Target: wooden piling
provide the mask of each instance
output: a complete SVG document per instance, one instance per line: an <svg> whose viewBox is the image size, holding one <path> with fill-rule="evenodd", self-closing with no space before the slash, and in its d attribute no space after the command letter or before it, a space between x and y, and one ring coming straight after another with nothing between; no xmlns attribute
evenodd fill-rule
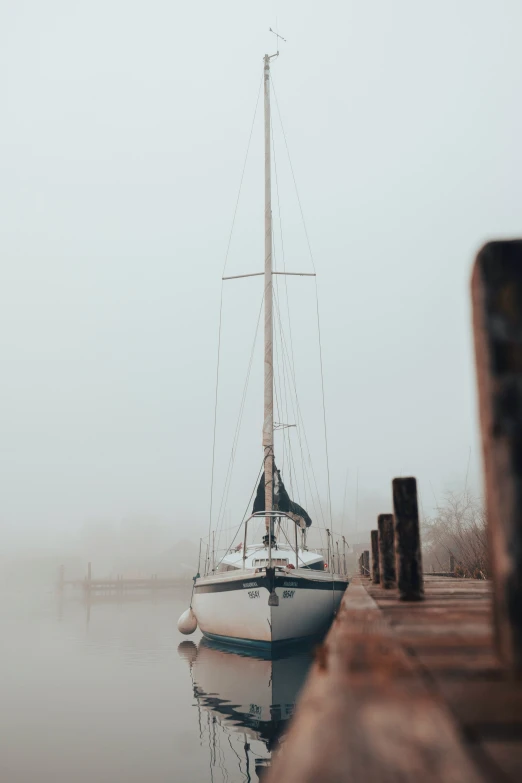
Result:
<svg viewBox="0 0 522 783"><path fill-rule="evenodd" d="M369 577L370 575L370 559L369 550L364 550L363 555L363 575Z"/></svg>
<svg viewBox="0 0 522 783"><path fill-rule="evenodd" d="M401 600L410 601L422 600L424 596L418 508L416 479L412 477L393 479L394 528L397 577L399 591Z"/></svg>
<svg viewBox="0 0 522 783"><path fill-rule="evenodd" d="M378 530L372 530L371 533L372 566L372 580L373 584L380 584L380 567L379 558L378 535Z"/></svg>
<svg viewBox="0 0 522 783"><path fill-rule="evenodd" d="M382 514L378 516L378 537L380 568L380 583L383 589L392 589L396 587L396 573L393 514Z"/></svg>
<svg viewBox="0 0 522 783"><path fill-rule="evenodd" d="M481 425L491 567L494 585L494 612L497 646L504 663L517 674L522 675L522 240L489 242L477 255L472 277L473 318L480 419Z"/></svg>
<svg viewBox="0 0 522 783"><path fill-rule="evenodd" d="M83 588L85 593L89 593L91 589L92 585L92 577L91 562L88 562L87 569L87 573L83 583Z"/></svg>

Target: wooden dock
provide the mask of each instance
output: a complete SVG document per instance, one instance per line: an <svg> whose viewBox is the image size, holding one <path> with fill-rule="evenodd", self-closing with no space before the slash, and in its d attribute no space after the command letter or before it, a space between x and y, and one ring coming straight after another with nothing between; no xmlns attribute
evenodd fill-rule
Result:
<svg viewBox="0 0 522 783"><path fill-rule="evenodd" d="M488 243L478 254L472 277L473 314L486 492L491 581L423 574L415 478L395 478L392 483L393 514L380 514L372 539L372 565L367 551L359 562L361 573L350 584L330 632L319 650L287 735L264 782L269 783L378 783L519 783L522 779L522 240Z"/></svg>
<svg viewBox="0 0 522 783"><path fill-rule="evenodd" d="M60 567L57 585L58 592L62 592L68 587L78 589L91 596L98 595L119 595L132 592L165 590L189 585L190 581L186 579L158 577L155 573L147 578L130 578L119 575L115 577L92 579L92 566L89 562L85 579L66 580L64 566Z"/></svg>
<svg viewBox="0 0 522 783"><path fill-rule="evenodd" d="M337 783L344 781L450 782L519 783L522 778L522 682L511 679L495 653L491 621L491 585L485 580L425 577L425 601L411 604L399 600L397 593L372 585L368 578L358 577L350 584L335 622L315 662L281 753L276 757L266 782Z"/></svg>

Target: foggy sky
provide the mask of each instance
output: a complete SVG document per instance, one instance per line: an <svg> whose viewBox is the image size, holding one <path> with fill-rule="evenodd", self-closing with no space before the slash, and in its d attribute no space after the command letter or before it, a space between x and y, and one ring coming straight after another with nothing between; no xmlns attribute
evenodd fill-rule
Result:
<svg viewBox="0 0 522 783"><path fill-rule="evenodd" d="M474 254L487 239L519 236L522 198L522 95L521 3L478 0L311 2L284 0L276 3L92 0L88 3L23 0L0 7L0 317L1 545L68 535L89 520L118 520L133 513L157 516L186 538L207 532L220 279L265 53L275 51L270 25L287 37L273 75L318 275L333 511L341 516L347 472L346 530L353 526L358 470L360 527L370 527L376 513L390 510L390 480L397 475L416 475L426 515L447 489L463 487L469 462L468 484L480 492L481 476L469 303L469 275ZM261 278L228 282L224 290L221 379L217 436L216 498L219 503L262 292ZM313 279L296 277L288 282L297 377L323 500L327 498ZM227 270L231 274L261 271L264 260L262 101L259 106ZM226 518L234 525L243 513L262 459L262 354L258 340ZM312 272L291 175L274 108L274 129L287 269Z"/></svg>

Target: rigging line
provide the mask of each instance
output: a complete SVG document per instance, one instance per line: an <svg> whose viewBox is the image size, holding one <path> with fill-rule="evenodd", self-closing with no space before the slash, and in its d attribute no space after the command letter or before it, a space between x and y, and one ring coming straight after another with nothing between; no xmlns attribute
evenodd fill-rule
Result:
<svg viewBox="0 0 522 783"><path fill-rule="evenodd" d="M273 343L275 359L275 367L278 371L273 373L275 404L277 418L276 421L282 421L284 415L282 407L279 401L280 389L278 394L278 386L280 386L279 375L279 352L277 349L277 339ZM284 436L283 439L283 463L280 468L283 469L285 452L285 447Z"/></svg>
<svg viewBox="0 0 522 783"><path fill-rule="evenodd" d="M290 428L286 428L284 432L287 442L287 448L289 463L289 475L290 485L293 493L297 494L297 501L301 503L299 487L293 452L292 441L292 433ZM283 371L282 378L284 397L286 422L290 424L292 416L289 412L289 406L291 410L292 397L291 396L291 387L288 380L288 375L287 364L284 355L284 350L282 346L283 359L282 364ZM281 344L283 339L280 336ZM290 407L289 404L289 397L290 399Z"/></svg>
<svg viewBox="0 0 522 783"><path fill-rule="evenodd" d="M286 528L281 527L281 530L286 540L289 547L292 552L295 552L294 546L290 540L285 529ZM302 557L299 556L299 553L297 553L298 558L298 562L300 560L304 567L308 568L307 564L305 562Z"/></svg>
<svg viewBox="0 0 522 783"><path fill-rule="evenodd" d="M277 310L278 304L276 301L276 306L275 341L276 351L278 359L277 363L278 371L278 380L280 387L279 394L281 402L281 414L286 424L290 422L288 406L287 377L287 373L282 334L283 334L283 326L280 314ZM283 437L283 445L286 449L288 455L289 471L289 485L292 492L294 492L295 468L293 464L293 457L289 429L285 428L282 433ZM276 290L274 290L274 299L279 299L279 290L276 284Z"/></svg>
<svg viewBox="0 0 522 783"><path fill-rule="evenodd" d="M232 477L233 467L235 459L235 453L237 446L237 439L235 439L231 451L225 484L223 492L217 526L218 546L219 547L220 540L222 533L226 532L227 529L223 527L228 500ZM242 418L242 410L239 417Z"/></svg>
<svg viewBox="0 0 522 783"><path fill-rule="evenodd" d="M237 446L244 409L255 349L263 305L264 299L264 294L263 294L259 311L254 339L252 346L248 368L244 386L242 398L231 451L219 513L217 527L221 528L223 524L224 515L228 501L228 497L230 489L233 468L235 457L235 453ZM218 532L218 545L219 539L220 532Z"/></svg>
<svg viewBox="0 0 522 783"><path fill-rule="evenodd" d="M264 297L262 297L256 328L254 339L252 346L245 382L243 389L239 412L234 435L229 464L229 468L225 481L225 487L229 479L229 471L235 455L235 450L237 446L237 442L246 400L246 397L253 360L253 356L257 339L262 308ZM218 521L221 517L222 512L226 510L222 508L223 504L223 499L219 510Z"/></svg>
<svg viewBox="0 0 522 783"><path fill-rule="evenodd" d="M356 538L358 541L358 515L359 493L359 468L357 468L356 489L356 495L355 518L355 526Z"/></svg>
<svg viewBox="0 0 522 783"><path fill-rule="evenodd" d="M316 271L315 264L305 220L304 214L293 167L291 159L286 135L283 124L276 92L275 89L273 78L271 80L271 84L275 99L277 111L285 144L291 172L302 220L310 257L314 271Z"/></svg>
<svg viewBox="0 0 522 783"><path fill-rule="evenodd" d="M328 444L327 427L326 406L324 384L323 361L319 309L317 278L315 278L316 282L316 306L318 330L319 352L321 378L322 400L323 413L324 431L325 449L327 470L328 496L330 523L332 531L333 533L332 507L331 500L331 484L330 479L329 456Z"/></svg>
<svg viewBox="0 0 522 783"><path fill-rule="evenodd" d="M286 421L285 417L281 384L282 373L280 367L281 357L277 337L277 332L274 328L273 350L274 358L273 368L274 366L273 379L276 413L277 417L276 421L282 422ZM282 460L280 463L280 468L283 472L285 465L286 448L285 433L283 428L282 437L283 435L282 452Z"/></svg>
<svg viewBox="0 0 522 783"><path fill-rule="evenodd" d="M277 331L273 328L273 342L272 340L274 361L273 362L273 383L277 421L283 421L285 416L283 408L283 403L281 387L281 373L279 367L281 357L277 340ZM274 268L277 266L277 258L274 233L272 225L272 256ZM281 470L284 470L285 462L285 434L283 429L283 434L282 463L280 463ZM272 282L273 290L277 284L277 280ZM275 442L274 444L274 453L275 451Z"/></svg>
<svg viewBox="0 0 522 783"><path fill-rule="evenodd" d="M283 433L287 441L287 447L289 466L289 481L291 490L294 495L297 495L297 502L301 502L294 461L291 438L291 432L290 428L286 428ZM288 385L286 364L284 356L284 352L282 344L281 332L280 334L282 357L282 381L284 394L285 412L286 422L289 423L290 419L288 407L288 399L290 395L287 389Z"/></svg>
<svg viewBox="0 0 522 783"><path fill-rule="evenodd" d="M294 389L297 414L296 419L301 422L304 437L308 453L308 457L317 494L318 502L324 527L326 527L323 514L319 491L311 457L305 426L299 403L297 388L296 378L288 356L288 347L284 338L284 334L281 329L282 340L285 352L287 357ZM281 323L280 307L279 306L277 293L274 289L274 299L276 312ZM298 438L300 439L299 427L298 429Z"/></svg>
<svg viewBox="0 0 522 783"><path fill-rule="evenodd" d="M332 525L332 518L331 495L328 444L326 422L326 409L324 387L323 362L322 355L322 346L320 328L319 306L317 280L316 278L316 302L317 318L319 337L319 351L321 375L322 400L323 404L323 414L325 438L325 447L327 468L328 494L330 525ZM301 201L292 163L278 102L276 91L272 79L272 88L276 102L277 111L280 122L295 189L300 211L312 266L316 273L316 269L307 228Z"/></svg>
<svg viewBox="0 0 522 783"><path fill-rule="evenodd" d="M279 107L277 96L272 77L271 84L276 102L276 105L284 140L287 153L300 210L312 266L315 273L315 265L314 261L303 211L296 180L292 164L285 132ZM330 522L330 528L332 527L331 514L331 502L330 479L327 440L327 434L325 428L325 443L327 455L328 488L329 500ZM321 369L323 396L323 418L326 419L324 399L324 385L322 373L322 356L321 343L319 340L320 349ZM310 454L303 422L303 430L309 454L310 464L317 492L317 484L311 460ZM296 397L296 402L299 408L296 381L295 372L295 367L292 367L293 371L293 378ZM317 283L316 286L316 296L318 319L318 327L320 332L317 290ZM320 501L320 497L318 492L319 506L322 514L322 507ZM276 174L276 189L277 187L277 172Z"/></svg>
<svg viewBox="0 0 522 783"><path fill-rule="evenodd" d="M241 528L243 525L247 516L249 508L260 481L262 473L264 469L264 459L263 459L254 488L252 492L248 502L240 524L232 541L228 548L216 567L216 570L222 562L227 553L229 552L233 545Z"/></svg>
<svg viewBox="0 0 522 783"><path fill-rule="evenodd" d="M301 422L303 432L308 454L308 458L315 486L320 513L318 515L315 503L314 495L304 457L302 440L299 426L297 429L298 439L300 447L303 471L308 481L310 492L310 496L315 516L319 523L322 520L323 527L326 528L322 506L316 478L306 434L306 430L300 409L297 389L294 378L295 399L297 408L296 420ZM280 319L280 310L277 295L274 298L276 314ZM318 524L319 535L322 543L324 543L322 529ZM283 336L283 344L288 357L288 350Z"/></svg>
<svg viewBox="0 0 522 783"><path fill-rule="evenodd" d="M297 429L298 441L301 454L301 464L303 469L303 473L306 478L310 492L310 499L314 514L318 522L317 528L322 543L324 544L323 535L323 529L321 526L321 520L323 527L326 527L324 523L324 516L322 511L321 500L320 496L309 447L306 437L306 431L303 419L299 409L299 401L296 393L296 401L298 408L298 415L296 415L297 421L301 420L304 435L308 452L308 459L314 481L320 513L318 513L315 501L315 497L303 452L303 445L299 427ZM278 311L277 300L276 302L276 312ZM305 483L305 491L306 489L306 481Z"/></svg>
<svg viewBox="0 0 522 783"><path fill-rule="evenodd" d="M281 244L283 271L286 272L286 265L284 247L283 233L281 213L281 208L279 192L275 139L273 134L273 147L274 169L276 189L276 195L278 210L279 229ZM283 275L287 309L287 317L289 330L290 350L291 363L295 376L295 367L292 330L291 325L287 275Z"/></svg>
<svg viewBox="0 0 522 783"><path fill-rule="evenodd" d="M252 350L251 359L249 365L242 399L235 433L230 455L226 478L218 518L217 528L218 540L218 547L221 535L224 531L223 527L230 489L232 480L232 476L237 446L244 408L246 400L246 396L251 369L253 356Z"/></svg>
<svg viewBox="0 0 522 783"><path fill-rule="evenodd" d="M215 400L213 431L211 478L209 520L208 536L210 540L210 533L212 524L213 494L215 466L215 452L216 440L219 378L221 339L223 296L223 281L221 281L221 289L219 314L218 337ZM263 80L263 75L260 80L258 90L254 113L249 135L236 201L234 209L232 222L226 249L222 275L223 278L226 268L234 229L236 220L238 207L241 194L248 157L257 113Z"/></svg>
<svg viewBox="0 0 522 783"><path fill-rule="evenodd" d="M279 300L279 293L275 292L274 298L276 315L276 326L279 325L277 332L281 346L282 362L283 369L282 372L282 378L284 390L285 414L288 423L290 420L288 406L288 399L290 396L290 406L293 410L291 412L297 421L297 415L295 408L292 394L288 394L287 389L291 389L291 385L289 375L289 371L287 368L287 362L285 358L285 350L283 326L280 309ZM291 447L290 434L288 431L288 436L289 450L291 453ZM295 474L293 479L296 479Z"/></svg>
<svg viewBox="0 0 522 783"><path fill-rule="evenodd" d="M231 735L227 733L227 737L229 745L231 749L236 756L238 760L238 765L241 776L242 774L246 779L246 775L243 773L242 766L242 760L240 756L233 746L232 744Z"/></svg>
<svg viewBox="0 0 522 783"><path fill-rule="evenodd" d="M324 516L316 477L311 457L310 449L306 433L306 430L299 402L295 374L292 378L294 388L297 414L297 419L301 422L304 439L306 446L308 455L308 459L310 466L317 496L319 508L321 512L321 516L323 524L326 527L324 523ZM274 299L276 306L276 312L280 318L280 311L277 296L275 296ZM284 334L283 337L283 343L288 358L288 348L284 339ZM299 432L299 426L298 429L298 434Z"/></svg>
<svg viewBox="0 0 522 783"><path fill-rule="evenodd" d="M279 193L277 162L275 135L273 130L272 115L271 117L271 132L274 167L278 213L279 229L281 248L283 271L286 272L286 267L281 212L281 205ZM291 325L287 278L284 274L284 285L286 298L288 327L289 333L292 365L295 373L292 332ZM285 388L285 404L287 420L288 422L288 405L286 391L286 374L283 379L283 383ZM288 443L288 450L291 456L291 439L289 431L286 435ZM297 491L297 476L294 466L294 478ZM282 320L280 317L280 329L283 330ZM276 277L276 286L279 295L278 281ZM285 369L284 358L283 354L283 374ZM291 485L292 489L292 478L290 475Z"/></svg>
<svg viewBox="0 0 522 783"><path fill-rule="evenodd" d="M239 188L234 210L232 224L227 245L223 270L223 276L225 272L235 224L239 202L243 184L247 161L254 129L261 92L261 88L263 81L263 76L262 74L259 84L253 119L252 119L245 157L240 180Z"/></svg>
<svg viewBox="0 0 522 783"><path fill-rule="evenodd" d="M281 337L282 322L278 331L276 321L274 330L275 336L274 345L274 349L276 360L277 373L274 373L274 385L276 396L276 401L278 408L278 420L287 423L289 422L288 411L288 403L286 389L285 360ZM283 462L281 465L281 471L284 471L285 461L285 454L288 453L288 459L291 460L291 451L289 434L284 427L282 432L283 442ZM278 296L278 284L277 280L274 289L274 297ZM290 488L293 492L293 486L292 477L290 473ZM273 251L274 259L276 254ZM278 344L281 343L281 348Z"/></svg>
<svg viewBox="0 0 522 783"><path fill-rule="evenodd" d="M209 541L211 532L213 504L215 464L215 451L216 443L217 421L218 396L219 382L220 355L221 351L221 337L222 317L223 295L223 280L221 286L218 334L217 360L216 371L215 396L213 431L211 475L210 501L208 535ZM209 555L209 548L207 551L207 560ZM208 562L205 570L208 571Z"/></svg>
<svg viewBox="0 0 522 783"><path fill-rule="evenodd" d="M343 512L341 524L341 534L344 533L345 518L346 506L346 501L348 482L349 473L349 469L347 469L345 484L344 492L343 505Z"/></svg>

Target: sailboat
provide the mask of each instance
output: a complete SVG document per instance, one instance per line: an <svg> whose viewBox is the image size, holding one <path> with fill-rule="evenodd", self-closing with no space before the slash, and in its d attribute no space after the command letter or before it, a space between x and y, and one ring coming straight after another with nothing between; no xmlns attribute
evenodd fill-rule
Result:
<svg viewBox="0 0 522 783"><path fill-rule="evenodd" d="M321 635L327 629L338 608L348 582L345 574L334 573L334 554L326 561L323 553L311 551L306 546L306 531L312 522L306 510L290 499L274 459L274 410L272 246L270 103L270 62L278 53L264 56L264 132L265 180L265 264L264 273L264 417L262 442L264 465L251 515L244 523L243 544L228 552L210 572L195 579L191 608L180 619L178 626L183 633L192 633L198 625L205 638L218 642L265 648ZM265 522L265 534L258 544L248 545L247 539L249 524L261 517ZM281 541L286 519L286 528L294 528L296 533ZM299 530L304 531L299 545Z"/></svg>

